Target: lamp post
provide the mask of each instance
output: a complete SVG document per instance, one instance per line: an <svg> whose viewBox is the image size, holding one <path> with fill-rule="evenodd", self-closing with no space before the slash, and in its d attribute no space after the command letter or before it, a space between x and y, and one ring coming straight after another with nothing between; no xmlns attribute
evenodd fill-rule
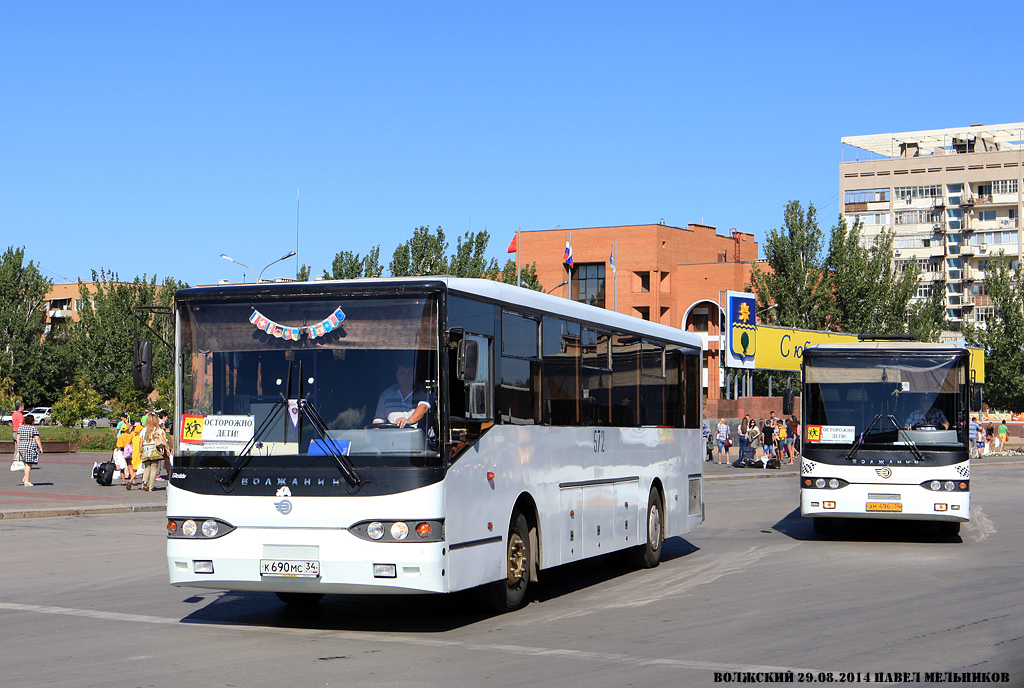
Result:
<svg viewBox="0 0 1024 688"><path fill-rule="evenodd" d="M779 307L778 302L756 312L755 318L761 316L761 314L766 313L769 311Z"/></svg>
<svg viewBox="0 0 1024 688"><path fill-rule="evenodd" d="M266 265L256 278L256 284L261 283L263 273L271 266L286 259L296 255L296 251L290 251L290 252ZM227 255L222 253L220 257L231 262L238 264L248 269L252 274L256 274L252 268L245 264L232 258ZM244 282L244 275L243 273L243 284Z"/></svg>
<svg viewBox="0 0 1024 688"><path fill-rule="evenodd" d="M257 284L261 283L262 274L272 265L287 259L296 255L296 251L291 251L280 258L273 261L263 268L260 273L256 281Z"/></svg>
<svg viewBox="0 0 1024 688"><path fill-rule="evenodd" d="M563 281L551 289L545 292L546 294L550 294L555 290L567 284L568 284L568 280L563 280Z"/></svg>
<svg viewBox="0 0 1024 688"><path fill-rule="evenodd" d="M249 270L249 272L255 276L255 271L247 265L233 259L227 255L222 253L220 256L221 258L240 265L244 267ZM243 272L243 284L245 281L245 277Z"/></svg>

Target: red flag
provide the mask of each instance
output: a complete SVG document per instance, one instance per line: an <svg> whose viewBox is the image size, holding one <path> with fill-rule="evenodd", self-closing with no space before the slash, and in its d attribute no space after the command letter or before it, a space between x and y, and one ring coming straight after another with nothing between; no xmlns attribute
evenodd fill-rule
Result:
<svg viewBox="0 0 1024 688"><path fill-rule="evenodd" d="M518 234L514 235L512 240L508 247L507 253L517 253L517 242Z"/></svg>

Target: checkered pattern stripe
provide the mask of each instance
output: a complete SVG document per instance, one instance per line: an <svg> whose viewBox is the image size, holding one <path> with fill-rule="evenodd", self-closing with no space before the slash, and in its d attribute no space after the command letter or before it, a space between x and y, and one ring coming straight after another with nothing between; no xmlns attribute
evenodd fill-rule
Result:
<svg viewBox="0 0 1024 688"><path fill-rule="evenodd" d="M803 461L801 465L801 473L804 474L811 473L816 467L816 463L809 461Z"/></svg>
<svg viewBox="0 0 1024 688"><path fill-rule="evenodd" d="M959 465L955 467L963 479L968 479L970 475L970 471L969 466Z"/></svg>

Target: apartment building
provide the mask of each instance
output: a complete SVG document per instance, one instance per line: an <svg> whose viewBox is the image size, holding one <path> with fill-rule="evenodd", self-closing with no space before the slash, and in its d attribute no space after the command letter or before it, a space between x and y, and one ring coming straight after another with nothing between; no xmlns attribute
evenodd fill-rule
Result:
<svg viewBox="0 0 1024 688"><path fill-rule="evenodd" d="M894 228L894 258L897 268L916 263L922 270L916 299L923 300L944 283L947 322L982 326L992 315L992 304L985 288L985 272L990 261L1003 252L1013 268L1019 267L1022 253L1021 213L1024 208L1024 122L896 133L843 137L843 159L840 164L840 189L846 220L852 225L857 218L863 223L862 238L867 244L884 229Z"/></svg>

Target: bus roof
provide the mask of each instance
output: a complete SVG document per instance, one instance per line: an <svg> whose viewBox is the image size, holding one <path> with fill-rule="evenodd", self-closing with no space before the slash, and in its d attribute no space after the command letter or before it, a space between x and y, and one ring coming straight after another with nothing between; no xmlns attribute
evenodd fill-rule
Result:
<svg viewBox="0 0 1024 688"><path fill-rule="evenodd" d="M839 353L862 352L937 353L968 353L968 348L952 344L943 343L893 341L865 341L863 342L828 343L812 345L804 349L804 353Z"/></svg>
<svg viewBox="0 0 1024 688"><path fill-rule="evenodd" d="M445 276L414 277L367 278L343 280L321 280L306 282L282 282L234 285L218 285L185 289L177 291L174 299L183 301L234 300L302 296L325 296L349 292L376 293L423 291L442 291L527 309L618 330L627 330L637 334L684 344L700 349L700 336L680 329L532 290L486 279Z"/></svg>

